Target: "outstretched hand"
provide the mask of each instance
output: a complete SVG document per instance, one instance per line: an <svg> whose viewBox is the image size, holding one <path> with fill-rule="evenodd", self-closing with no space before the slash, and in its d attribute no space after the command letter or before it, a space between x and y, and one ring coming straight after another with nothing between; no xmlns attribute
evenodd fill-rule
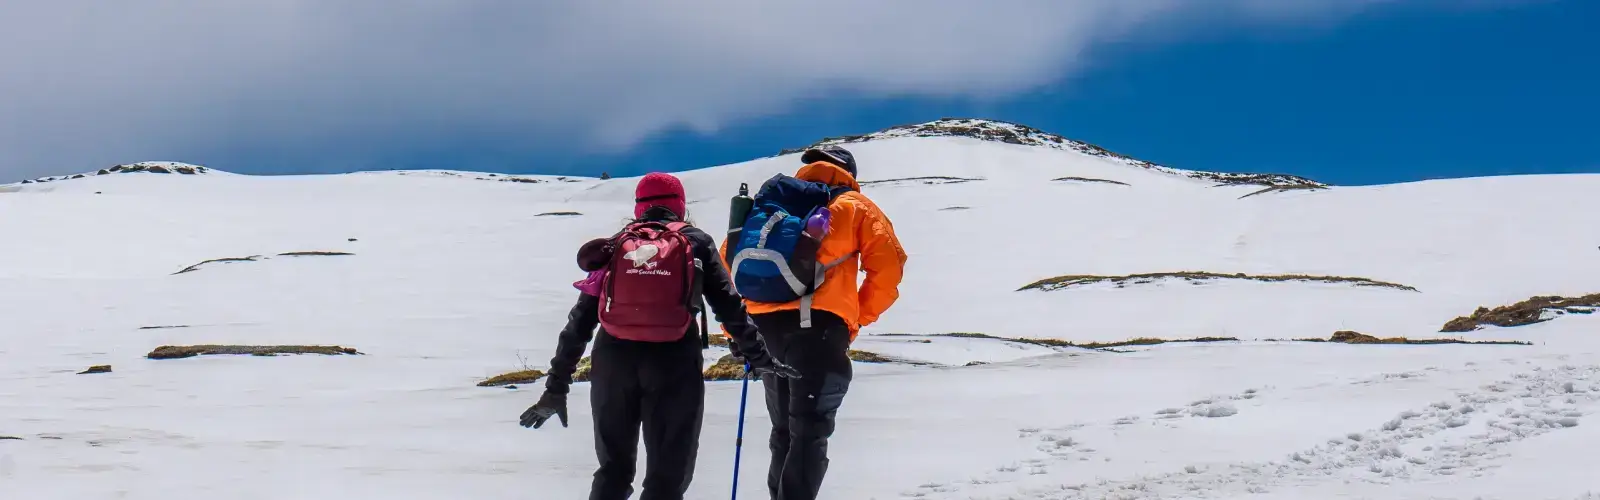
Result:
<svg viewBox="0 0 1600 500"><path fill-rule="evenodd" d="M546 391L536 403L523 412L520 418L520 425L524 427L540 428L551 416L558 416L563 427L568 427L567 407L565 394L557 394Z"/></svg>

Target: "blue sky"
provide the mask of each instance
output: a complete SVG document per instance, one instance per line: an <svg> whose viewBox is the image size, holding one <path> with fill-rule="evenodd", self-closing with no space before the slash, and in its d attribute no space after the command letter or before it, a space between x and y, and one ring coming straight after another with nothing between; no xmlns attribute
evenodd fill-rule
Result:
<svg viewBox="0 0 1600 500"><path fill-rule="evenodd" d="M946 117L989 118L1023 123L1169 166L1204 170L1293 173L1340 185L1517 173L1600 172L1600 156L1590 144L1600 136L1600 64L1594 64L1600 3L1589 0L1218 0L1203 2L1164 0L1018 0L986 5L965 0L789 1L694 0L701 11L636 0L631 8L585 3L467 0L396 7L382 0L285 0L272 4L231 4L192 0L106 4L76 0L23 0L0 5L0 57L27 71L0 72L0 182L143 160L182 160L240 173L275 174L406 168L444 168L529 173L634 175L652 170L681 170L747 160L833 136ZM130 26L185 36L119 37ZM820 16L839 24L826 31L793 21Z"/></svg>
<svg viewBox="0 0 1600 500"><path fill-rule="evenodd" d="M1450 13L1424 10L1368 13L1335 27L1307 30L1300 26L1216 36L1174 44L1131 44L1098 48L1099 64L1074 78L998 102L975 103L965 99L822 99L806 103L811 110L753 120L711 137L683 132L655 136L631 154L564 159L557 168L586 173L599 169L625 173L740 161L803 145L823 136L868 132L897 124L927 121L949 116L990 118L1022 123L1150 161L1188 169L1291 173L1346 186L1436 178L1535 173L1600 172L1600 31L1593 24L1600 16L1600 1L1565 1L1511 8Z"/></svg>

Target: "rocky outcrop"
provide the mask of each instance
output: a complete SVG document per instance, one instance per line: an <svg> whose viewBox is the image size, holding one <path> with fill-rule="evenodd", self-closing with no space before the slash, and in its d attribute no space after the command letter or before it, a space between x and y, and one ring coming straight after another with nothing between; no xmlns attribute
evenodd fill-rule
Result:
<svg viewBox="0 0 1600 500"><path fill-rule="evenodd" d="M1470 341L1458 339L1412 339L1401 337L1380 338L1370 335L1353 331L1337 331L1326 340L1314 338L1304 339L1297 339L1301 342L1322 342L1352 344L1394 345L1431 345L1454 344L1479 345L1532 345L1526 342L1514 341Z"/></svg>
<svg viewBox="0 0 1600 500"><path fill-rule="evenodd" d="M89 177L118 174L141 173L191 175L207 174L213 171L207 167L177 162L140 162L130 164L118 165L88 173L83 173L60 176L45 177L22 181L23 184L45 183L59 181L81 179Z"/></svg>
<svg viewBox="0 0 1600 500"><path fill-rule="evenodd" d="M1507 327L1523 326L1551 320L1566 314L1590 314L1600 307L1600 293L1576 297L1538 296L1510 305L1493 308L1479 307L1470 315L1456 318L1448 322L1441 328L1440 332L1468 332L1480 329L1484 325Z"/></svg>
<svg viewBox="0 0 1600 500"><path fill-rule="evenodd" d="M1177 169L1129 157L1086 142L1072 140L1028 126L992 120L946 118L937 121L892 127L872 134L829 137L803 148L781 150L779 155L799 153L809 148L825 145L839 145L905 137L962 137L1014 145L1049 148L1076 152L1113 161L1135 167L1228 185L1295 186L1326 186L1308 178L1285 174L1226 173Z"/></svg>

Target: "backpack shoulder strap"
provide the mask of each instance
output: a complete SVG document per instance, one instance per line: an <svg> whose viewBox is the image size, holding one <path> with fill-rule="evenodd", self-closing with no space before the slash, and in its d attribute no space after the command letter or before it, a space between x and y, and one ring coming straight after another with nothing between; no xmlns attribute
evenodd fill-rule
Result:
<svg viewBox="0 0 1600 500"><path fill-rule="evenodd" d="M830 186L829 191L829 196L830 202L836 199L843 194L857 191L849 186Z"/></svg>

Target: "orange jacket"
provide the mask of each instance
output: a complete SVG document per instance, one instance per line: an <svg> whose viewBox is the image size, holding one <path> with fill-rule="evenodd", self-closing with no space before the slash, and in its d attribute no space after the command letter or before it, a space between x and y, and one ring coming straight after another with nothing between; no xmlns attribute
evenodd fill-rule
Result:
<svg viewBox="0 0 1600 500"><path fill-rule="evenodd" d="M832 262L858 250L859 255L827 271L823 285L814 294L812 308L833 313L844 319L854 340L861 327L874 323L899 297L898 290L907 256L894 232L891 221L871 200L859 192L860 186L847 171L830 163L816 162L802 167L794 177L804 180L849 187L853 190L840 195L828 206L831 216L829 231L818 251L817 262ZM752 302L745 300L747 310L751 315L799 309L799 301L780 304ZM720 251L725 265L729 265L727 258L727 241L723 240ZM867 276L858 289L857 276L863 269Z"/></svg>

